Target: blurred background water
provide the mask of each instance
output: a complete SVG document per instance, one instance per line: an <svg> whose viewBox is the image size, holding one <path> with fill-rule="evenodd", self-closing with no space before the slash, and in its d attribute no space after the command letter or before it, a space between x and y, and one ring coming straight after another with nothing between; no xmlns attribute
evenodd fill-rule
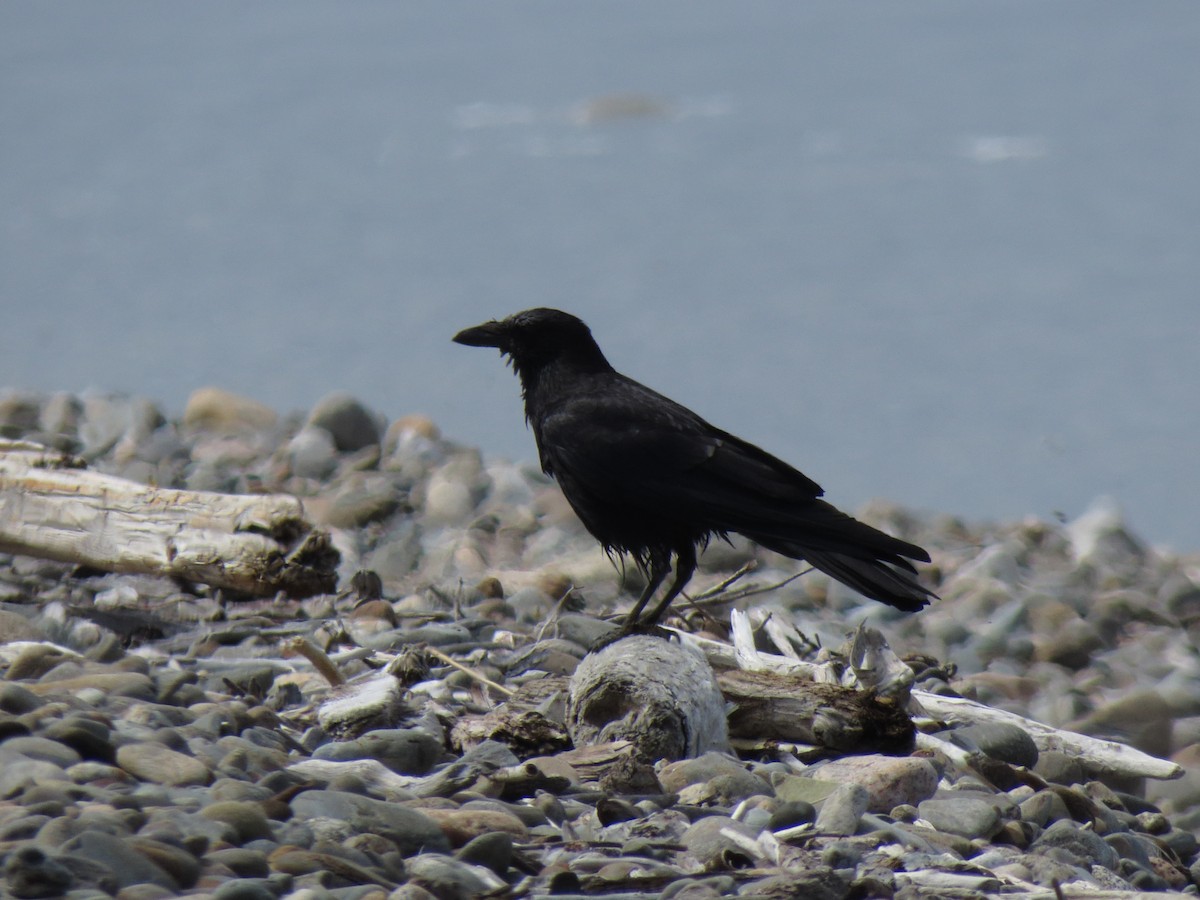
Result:
<svg viewBox="0 0 1200 900"><path fill-rule="evenodd" d="M456 329L534 305L560 306L585 318L615 366L801 467L848 508L880 495L917 508L988 519L1078 514L1098 494L1115 496L1139 534L1181 550L1200 549L1200 362L1200 165L1200 8L1193 0L1129 3L1100 0L893 0L723 3L710 0L288 3L4 0L0 15L0 386L45 390L115 389L146 395L178 413L193 388L214 383L285 410L303 409L332 389L347 389L389 416L425 411L453 438L505 457L533 459L515 381L494 355L451 345Z"/></svg>

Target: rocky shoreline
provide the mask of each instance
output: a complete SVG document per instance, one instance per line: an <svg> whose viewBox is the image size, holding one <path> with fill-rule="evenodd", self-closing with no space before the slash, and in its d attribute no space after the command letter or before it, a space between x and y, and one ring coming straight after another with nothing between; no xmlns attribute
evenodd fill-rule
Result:
<svg viewBox="0 0 1200 900"><path fill-rule="evenodd" d="M789 560L740 542L710 546L691 590L694 597L752 563L732 588L681 610L673 625L725 641L731 605L780 616L803 634L810 658L822 658L865 618L915 667L919 688L968 697L1046 724L1120 741L1184 766L1183 778L1165 781L1107 777L1073 754L1038 747L1019 727L980 726L937 735L965 752L809 757L796 748L767 748L740 761L716 755L660 766L647 786L593 778L580 755L551 741L538 750L494 740L464 741L457 724L495 708L509 692L570 674L628 597L612 565L573 517L556 488L531 465L492 460L443 438L430 420L415 415L389 422L346 395L330 395L305 415L284 416L244 398L205 388L174 422L150 400L98 392L52 396L0 391L0 437L31 440L79 455L94 469L165 488L297 495L340 552L339 593L303 599L248 599L160 578L108 574L22 556L0 555L0 849L4 897L145 900L183 895L233 900L587 896L640 897L1116 897L1141 892L1200 894L1200 554L1171 555L1147 547L1103 504L1072 522L975 523L874 504L859 516L932 551L925 576L942 597L927 610L907 616L864 600ZM421 656L385 721L339 731L320 713L342 679L353 685L388 673Z"/></svg>

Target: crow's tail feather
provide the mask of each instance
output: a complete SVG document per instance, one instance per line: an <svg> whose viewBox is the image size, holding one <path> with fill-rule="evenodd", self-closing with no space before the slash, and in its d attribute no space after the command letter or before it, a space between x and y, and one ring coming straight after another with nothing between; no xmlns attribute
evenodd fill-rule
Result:
<svg viewBox="0 0 1200 900"><path fill-rule="evenodd" d="M923 586L909 572L878 560L866 560L838 553L819 551L809 551L801 554L806 561L832 578L868 597L905 611L918 611L937 595Z"/></svg>

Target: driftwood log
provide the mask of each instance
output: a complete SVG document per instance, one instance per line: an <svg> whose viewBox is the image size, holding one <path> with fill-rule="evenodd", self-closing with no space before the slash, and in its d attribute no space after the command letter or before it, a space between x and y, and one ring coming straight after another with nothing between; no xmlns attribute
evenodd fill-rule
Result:
<svg viewBox="0 0 1200 900"><path fill-rule="evenodd" d="M922 728L939 731L949 726L1005 722L1016 725L1028 733L1040 751L1061 750L1076 757L1085 770L1098 776L1113 775L1129 778L1173 779L1183 776L1183 769L1178 764L1152 756L1129 746L1045 725L1021 716L958 697L947 697L920 690L911 690L901 705L909 706ZM865 683L892 696L893 702L900 701L900 692L891 690L894 685L912 681L894 675L900 662L881 639L856 637L851 643L850 658L852 665L844 671L827 663L816 665L799 661L788 656L764 653L755 648L747 613L735 610L731 615L734 645L732 654L728 646L709 641L698 642L714 666L730 664L732 658L745 671L791 672L801 678L839 680L842 684ZM932 734L918 735L918 744L927 748L935 747L952 755L960 751ZM853 664L860 647L867 645L873 648L866 655L871 669L867 672L856 671Z"/></svg>
<svg viewBox="0 0 1200 900"><path fill-rule="evenodd" d="M965 698L943 696L921 691L913 691L913 698L925 712L940 724L955 726L1001 722L1016 725L1028 733L1040 751L1060 751L1077 758L1085 770L1098 777L1111 776L1168 780L1181 777L1185 772L1180 765L1151 755L1124 744L1045 725L1017 714L985 706Z"/></svg>
<svg viewBox="0 0 1200 900"><path fill-rule="evenodd" d="M841 752L910 753L914 747L915 727L902 706L884 702L872 694L834 684L816 683L802 676L765 672L729 671L718 673L718 685L731 707L728 720L731 737L748 740L805 744Z"/></svg>
<svg viewBox="0 0 1200 900"><path fill-rule="evenodd" d="M641 757L648 760L689 758L714 750L729 752L725 704L711 669L701 654L679 643L648 635L630 635L587 655L571 677L567 711L567 729L576 747L622 740L632 741Z"/></svg>
<svg viewBox="0 0 1200 900"><path fill-rule="evenodd" d="M156 575L223 588L256 596L269 596L281 592L296 598L335 590L338 555L325 531L314 529L306 520L300 500L285 495L240 495L158 488L87 470L78 458L28 442L0 441L0 551L83 565L105 571Z"/></svg>

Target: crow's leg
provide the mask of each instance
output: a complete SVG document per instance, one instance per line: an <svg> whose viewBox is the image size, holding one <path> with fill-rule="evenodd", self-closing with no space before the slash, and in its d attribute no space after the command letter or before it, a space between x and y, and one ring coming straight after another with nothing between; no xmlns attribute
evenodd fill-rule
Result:
<svg viewBox="0 0 1200 900"><path fill-rule="evenodd" d="M679 595L694 573L697 563L695 547L690 543L677 550L676 555L675 576L674 580L664 596L653 610L640 624L647 625L656 625L666 612L673 600Z"/></svg>
<svg viewBox="0 0 1200 900"><path fill-rule="evenodd" d="M647 573L647 583L633 608L624 621L624 628L627 630L638 624L640 615L653 595L661 585L670 571L670 555L661 556L656 554L650 558Z"/></svg>

